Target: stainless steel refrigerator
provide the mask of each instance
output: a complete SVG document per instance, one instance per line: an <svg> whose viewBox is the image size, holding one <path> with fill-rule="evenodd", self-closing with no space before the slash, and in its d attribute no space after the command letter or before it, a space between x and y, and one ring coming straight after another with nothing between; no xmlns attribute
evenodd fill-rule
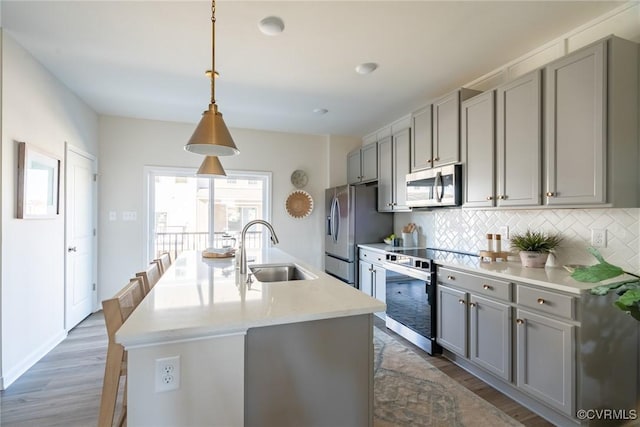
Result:
<svg viewBox="0 0 640 427"><path fill-rule="evenodd" d="M344 185L327 189L325 195L325 271L330 274L356 287L357 283L358 262L357 245L361 243L378 243L393 232L393 213L377 213L377 187L361 185L356 186Z"/></svg>

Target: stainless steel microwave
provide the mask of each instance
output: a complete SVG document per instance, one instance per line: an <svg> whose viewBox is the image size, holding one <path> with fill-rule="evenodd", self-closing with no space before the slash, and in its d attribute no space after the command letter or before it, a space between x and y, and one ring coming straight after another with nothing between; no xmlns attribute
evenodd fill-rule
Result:
<svg viewBox="0 0 640 427"><path fill-rule="evenodd" d="M462 168L460 164L456 164L430 169L412 173L406 175L407 197L407 206L416 208L421 207L458 206L461 204L462 187Z"/></svg>

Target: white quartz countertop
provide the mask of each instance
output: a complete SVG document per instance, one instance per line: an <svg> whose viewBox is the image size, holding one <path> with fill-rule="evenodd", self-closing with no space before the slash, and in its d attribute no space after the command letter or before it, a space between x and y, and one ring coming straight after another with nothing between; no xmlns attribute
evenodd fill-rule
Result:
<svg viewBox="0 0 640 427"><path fill-rule="evenodd" d="M551 289L579 295L587 292L596 286L621 280L621 278L616 278L605 282L595 283L589 283L579 282L572 278L569 272L562 267L529 268L525 267L518 261L499 261L495 262L481 261L479 257L451 257L455 259L433 259L437 265L461 269L473 273L481 273L511 281L519 281ZM400 248L378 243L371 244L360 244L359 247L382 252L391 252L401 249L413 249L411 248Z"/></svg>
<svg viewBox="0 0 640 427"><path fill-rule="evenodd" d="M315 275L314 279L283 282L262 283L255 281L249 285L235 267L235 258L217 259L205 259L196 251L182 253L117 332L115 340L127 348L151 344L232 334L245 333L249 328L366 314L386 310L385 304L330 276L316 268L310 266L275 248L270 248L248 253L249 266L254 264L293 263Z"/></svg>

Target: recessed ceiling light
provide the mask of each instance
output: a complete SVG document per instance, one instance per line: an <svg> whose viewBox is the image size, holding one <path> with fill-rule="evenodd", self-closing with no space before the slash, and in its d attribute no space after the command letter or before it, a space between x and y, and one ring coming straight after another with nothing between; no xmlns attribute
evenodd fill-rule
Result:
<svg viewBox="0 0 640 427"><path fill-rule="evenodd" d="M263 34L268 35L276 35L280 33L284 30L284 23L282 19L278 17L274 16L270 16L263 19L259 22L258 27Z"/></svg>
<svg viewBox="0 0 640 427"><path fill-rule="evenodd" d="M328 113L328 110L324 108L315 108L313 111L313 113L320 115L322 115Z"/></svg>
<svg viewBox="0 0 640 427"><path fill-rule="evenodd" d="M358 74L365 75L370 73L377 69L378 65L378 64L371 62L369 63L363 63L356 66L355 70Z"/></svg>

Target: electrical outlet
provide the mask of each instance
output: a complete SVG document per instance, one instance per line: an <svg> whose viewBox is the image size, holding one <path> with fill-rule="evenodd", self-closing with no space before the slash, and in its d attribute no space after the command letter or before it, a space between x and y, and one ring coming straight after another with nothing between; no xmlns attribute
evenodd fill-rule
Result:
<svg viewBox="0 0 640 427"><path fill-rule="evenodd" d="M164 392L178 389L180 386L180 356L174 356L155 360L155 392Z"/></svg>
<svg viewBox="0 0 640 427"><path fill-rule="evenodd" d="M607 229L591 229L591 246L597 248L607 248Z"/></svg>
<svg viewBox="0 0 640 427"><path fill-rule="evenodd" d="M499 234L500 234L502 239L509 239L509 226L501 226L499 229Z"/></svg>

